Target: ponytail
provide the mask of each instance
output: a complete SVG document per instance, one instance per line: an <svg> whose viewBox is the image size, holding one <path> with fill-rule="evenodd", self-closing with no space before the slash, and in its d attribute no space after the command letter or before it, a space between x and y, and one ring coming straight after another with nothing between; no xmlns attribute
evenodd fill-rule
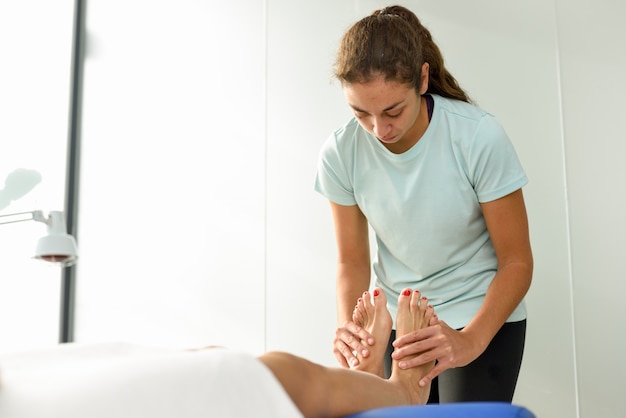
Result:
<svg viewBox="0 0 626 418"><path fill-rule="evenodd" d="M436 94L445 97L471 103L471 99L469 97L449 71L445 67L443 57L439 48L433 40L431 34L427 28L423 26L419 20L413 13L409 12L414 18L414 23L418 28L418 32L419 36L422 41L425 62L429 63L429 85L426 93Z"/></svg>
<svg viewBox="0 0 626 418"><path fill-rule="evenodd" d="M390 6L374 12L353 25L345 34L340 44L334 70L335 76L343 83L367 82L381 75L387 80L392 80L413 85L419 92L422 66L425 61L429 64L429 85L426 93L430 93L470 103L469 97L461 88L456 80L445 67L443 57L438 47L434 42L430 33L421 23L415 14L402 6Z"/></svg>

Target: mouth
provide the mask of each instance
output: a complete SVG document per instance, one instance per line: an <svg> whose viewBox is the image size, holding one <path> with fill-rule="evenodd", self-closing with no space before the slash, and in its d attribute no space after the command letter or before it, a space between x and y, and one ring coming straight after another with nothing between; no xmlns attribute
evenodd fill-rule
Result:
<svg viewBox="0 0 626 418"><path fill-rule="evenodd" d="M396 138L396 136L391 136L393 137L389 137L379 138L381 137L377 138L382 142L385 143L389 143L394 142L394 141Z"/></svg>

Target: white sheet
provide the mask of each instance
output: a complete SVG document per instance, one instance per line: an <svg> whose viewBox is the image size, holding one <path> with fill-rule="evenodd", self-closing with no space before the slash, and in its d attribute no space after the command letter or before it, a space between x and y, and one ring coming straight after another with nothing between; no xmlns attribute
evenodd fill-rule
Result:
<svg viewBox="0 0 626 418"><path fill-rule="evenodd" d="M255 358L247 354L223 349L213 349L194 351L140 347L126 344L109 344L89 345L65 344L52 349L0 355L0 418L70 418L139 417L144 418L239 417L260 417L287 418L302 416L270 371Z"/></svg>

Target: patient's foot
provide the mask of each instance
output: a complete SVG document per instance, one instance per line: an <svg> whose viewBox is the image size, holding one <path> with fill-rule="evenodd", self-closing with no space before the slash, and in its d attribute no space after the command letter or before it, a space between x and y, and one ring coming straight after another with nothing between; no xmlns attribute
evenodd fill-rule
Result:
<svg viewBox="0 0 626 418"><path fill-rule="evenodd" d="M422 296L419 291L413 291L406 289L401 292L398 301L398 311L396 319L396 336L400 337L414 331L428 327L434 315L434 310L432 306L428 304L428 299ZM392 372L390 380L399 384L408 391L410 398L411 404L426 404L430 391L430 383L424 387L419 386L420 379L430 371L434 366L434 362L420 366L407 369L400 369L397 359L392 361ZM417 355L406 358L408 359L417 356Z"/></svg>
<svg viewBox="0 0 626 418"><path fill-rule="evenodd" d="M393 323L391 315L387 308L387 300L385 294L379 288L373 290L372 295L368 292L364 292L362 297L358 301L353 314L353 321L374 336L375 341L374 345L369 346L369 355L365 358L361 353L357 353L359 364L350 368L375 374L384 378L384 357L387 347ZM367 345L366 341L361 343Z"/></svg>

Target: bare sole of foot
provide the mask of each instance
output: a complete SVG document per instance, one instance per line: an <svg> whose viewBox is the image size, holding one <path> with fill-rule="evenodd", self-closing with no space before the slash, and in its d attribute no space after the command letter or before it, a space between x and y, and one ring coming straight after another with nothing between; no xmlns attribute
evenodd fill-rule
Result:
<svg viewBox="0 0 626 418"><path fill-rule="evenodd" d="M389 339L393 323L392 317L387 307L387 300L383 291L377 288L371 292L364 292L362 296L358 301L353 313L353 322L363 328L368 332L373 335L375 341L374 345L370 346L368 356L364 357L362 353L357 353L359 364L350 368L357 370L363 371L384 377L384 357ZM366 342L361 343L367 346Z"/></svg>
<svg viewBox="0 0 626 418"><path fill-rule="evenodd" d="M428 302L427 298L422 296L419 291L413 291L409 289L404 289L400 294L398 301L398 311L396 319L396 336L400 337L414 331L428 327L434 315L434 309ZM434 366L434 362L420 366L407 369L400 369L397 359L392 361L392 374L389 380L401 384L403 388L408 388L412 404L426 404L430 393L430 384L423 387L419 386L420 379L427 374Z"/></svg>

